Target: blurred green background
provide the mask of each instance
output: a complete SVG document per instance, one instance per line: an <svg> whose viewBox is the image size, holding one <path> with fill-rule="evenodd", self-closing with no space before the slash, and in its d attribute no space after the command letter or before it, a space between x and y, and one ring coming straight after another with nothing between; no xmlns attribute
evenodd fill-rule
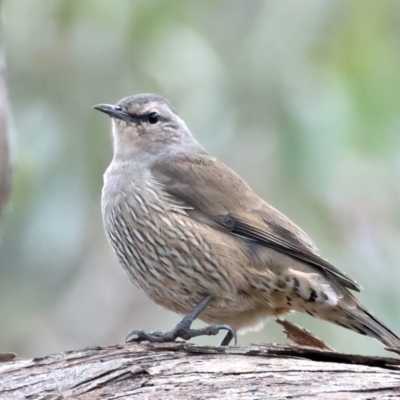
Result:
<svg viewBox="0 0 400 400"><path fill-rule="evenodd" d="M131 284L111 251L103 232L100 209L102 175L111 159L110 120L91 109L95 103L113 103L125 96L142 92L153 92L168 97L201 143L212 153L243 176L260 195L298 223L315 240L324 256L362 283L365 291L358 297L393 330L400 332L400 2L395 0L301 0L243 1L79 0L4 0L2 5L3 33L11 105L14 172L13 194L3 222L0 255L0 351L15 351L20 356L37 356L59 351L121 342L130 329L168 330L181 318L153 304ZM291 314L288 318L305 326L338 350L371 354L385 354L382 346L373 340L307 316ZM281 327L271 320L262 331L239 336L240 345L260 341L285 342ZM217 344L220 339L208 338L197 342Z"/></svg>

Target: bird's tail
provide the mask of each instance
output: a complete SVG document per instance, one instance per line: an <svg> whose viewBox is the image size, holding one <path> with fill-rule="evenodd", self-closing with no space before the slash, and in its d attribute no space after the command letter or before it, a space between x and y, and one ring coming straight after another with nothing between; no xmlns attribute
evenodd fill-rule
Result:
<svg viewBox="0 0 400 400"><path fill-rule="evenodd" d="M388 347L396 349L400 349L400 338L361 305L357 303L351 307L342 307L336 312L331 314L328 318L324 318L338 325L342 326L351 330L374 338Z"/></svg>

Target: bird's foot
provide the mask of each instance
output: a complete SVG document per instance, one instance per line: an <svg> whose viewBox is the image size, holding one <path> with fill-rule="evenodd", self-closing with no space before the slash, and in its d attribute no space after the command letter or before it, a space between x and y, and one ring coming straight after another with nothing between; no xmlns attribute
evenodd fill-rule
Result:
<svg viewBox="0 0 400 400"><path fill-rule="evenodd" d="M230 326L226 324L218 325L212 325L199 329L191 329L190 325L182 324L183 320L172 330L168 332L152 332L148 333L138 330L134 330L129 333L126 338L126 342L134 342L139 343L145 341L152 343L158 343L173 342L177 339L180 338L187 341L195 337L204 336L215 336L222 330L227 330L230 337L235 339L235 345L237 340L236 331Z"/></svg>
<svg viewBox="0 0 400 400"><path fill-rule="evenodd" d="M126 338L126 342L139 342L147 341L151 343L158 343L173 342L178 338L185 340L189 340L195 337L204 336L215 336L222 330L226 330L228 331L221 345L228 345L232 339L235 339L235 345L237 341L236 331L231 326L226 324L216 325L210 325L204 328L198 329L191 329L191 324L207 306L212 301L212 297L209 295L203 298L193 309L193 310L178 323L175 328L170 331L165 333L159 332L152 332L148 333L138 330L131 331Z"/></svg>
<svg viewBox="0 0 400 400"><path fill-rule="evenodd" d="M237 343L237 339L236 332L234 331L228 330L224 338L220 344L220 346L228 346L232 340L233 338L235 342L235 346Z"/></svg>
<svg viewBox="0 0 400 400"><path fill-rule="evenodd" d="M139 330L134 330L130 332L129 332L125 340L126 343L135 343L133 342L139 343L145 341L147 341L151 343L162 343L168 341L167 339L166 341L166 335L168 332L167 333L159 332L160 331L155 332L151 332L147 333L143 331Z"/></svg>
<svg viewBox="0 0 400 400"><path fill-rule="evenodd" d="M225 330L229 332L231 336L235 339L235 344L237 340L236 332L230 325L224 324L220 324L218 325L210 325L200 329L191 329L190 327L178 328L176 332L177 337L181 338L185 340L189 340L195 337L204 336L216 336L221 330ZM175 331L174 329L171 333Z"/></svg>

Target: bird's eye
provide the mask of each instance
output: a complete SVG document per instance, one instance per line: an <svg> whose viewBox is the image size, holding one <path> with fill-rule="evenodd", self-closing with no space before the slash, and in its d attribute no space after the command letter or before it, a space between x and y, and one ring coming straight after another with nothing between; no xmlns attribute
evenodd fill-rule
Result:
<svg viewBox="0 0 400 400"><path fill-rule="evenodd" d="M147 118L149 123L151 124L155 124L157 123L159 118L157 113L156 112L152 112L148 114Z"/></svg>

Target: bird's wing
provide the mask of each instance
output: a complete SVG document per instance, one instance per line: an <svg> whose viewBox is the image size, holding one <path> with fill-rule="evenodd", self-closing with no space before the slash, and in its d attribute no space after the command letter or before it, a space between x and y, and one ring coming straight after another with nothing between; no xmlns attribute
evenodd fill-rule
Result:
<svg viewBox="0 0 400 400"><path fill-rule="evenodd" d="M205 153L200 156L183 155L174 159L162 160L152 167L152 175L157 182L162 185L164 190L175 202L185 206L190 217L219 230L230 233L243 239L271 248L319 268L342 284L343 286L356 291L360 291L360 287L353 279L321 257L311 239L298 227L285 216L257 196L250 188L237 174L214 158Z"/></svg>

